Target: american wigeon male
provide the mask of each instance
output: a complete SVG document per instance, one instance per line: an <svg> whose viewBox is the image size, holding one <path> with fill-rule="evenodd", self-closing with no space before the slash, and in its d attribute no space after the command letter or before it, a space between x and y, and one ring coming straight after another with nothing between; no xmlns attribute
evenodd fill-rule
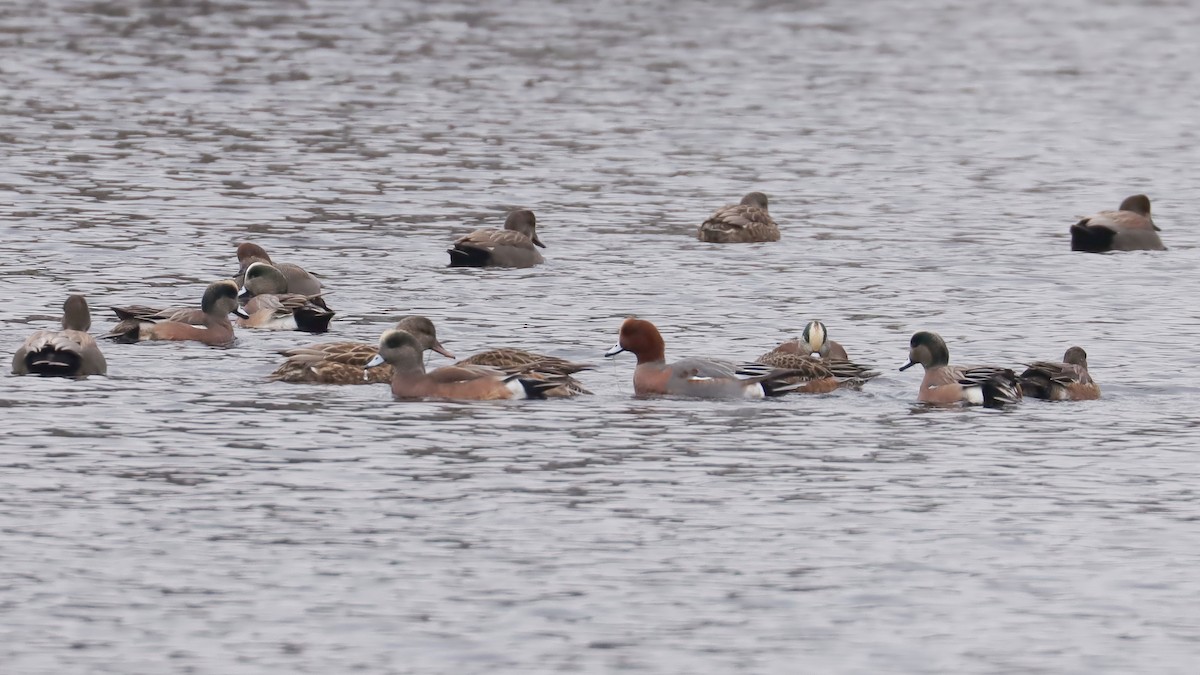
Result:
<svg viewBox="0 0 1200 675"><path fill-rule="evenodd" d="M821 321L813 320L806 324L799 338L784 342L775 348L774 352L814 355L821 359L848 361L849 357L845 349L838 343L828 339L828 334L825 326Z"/></svg>
<svg viewBox="0 0 1200 675"><path fill-rule="evenodd" d="M845 386L860 387L866 380L878 376L879 372L843 358L821 358L808 340L806 327L805 336L800 339L784 342L773 350L762 355L755 361L769 366L799 371L802 375L791 380L802 383L799 393L826 393Z"/></svg>
<svg viewBox="0 0 1200 675"><path fill-rule="evenodd" d="M1069 401L1092 400L1100 398L1100 387L1089 375L1086 351L1077 346L1072 346L1065 353L1061 362L1052 362L1040 361L1031 363L1019 378L1024 396L1057 401Z"/></svg>
<svg viewBox="0 0 1200 675"><path fill-rule="evenodd" d="M1148 250L1166 250L1158 234L1159 228L1153 223L1149 197L1140 194L1129 197L1122 202L1117 211L1103 211L1083 219L1070 227L1072 251L1093 252Z"/></svg>
<svg viewBox="0 0 1200 675"><path fill-rule="evenodd" d="M290 263L274 263L262 246L248 242L244 242L237 247L237 255L239 262L239 272L237 280L240 285L247 269L253 262L262 262L273 266L282 272L287 281L286 289L279 292L294 293L309 296L319 296L322 292L322 284L317 278L298 265Z"/></svg>
<svg viewBox="0 0 1200 675"><path fill-rule="evenodd" d="M914 334L910 341L909 362L899 369L903 371L920 363L924 368L924 376L920 386L918 401L938 405L961 404L995 407L1018 402L1022 399L1021 388L1012 369L990 366L949 366L949 351L943 339L934 332L921 331Z"/></svg>
<svg viewBox="0 0 1200 675"><path fill-rule="evenodd" d="M30 335L16 352L13 359L12 372L17 375L34 374L48 376L60 376L75 377L106 374L106 361L96 342L88 333L91 324L90 311L84 295L70 295L64 303L60 330L39 330Z"/></svg>
<svg viewBox="0 0 1200 675"><path fill-rule="evenodd" d="M288 280L281 270L265 262L253 262L245 269L240 297L246 298L245 311L250 318L239 320L238 325L242 327L275 330L297 330L314 333L325 333L335 313L329 309L321 297L287 292Z"/></svg>
<svg viewBox="0 0 1200 675"><path fill-rule="evenodd" d="M536 233L536 219L533 211L522 209L508 213L503 229L487 228L477 230L456 240L447 251L450 257L450 267L500 267L527 268L541 263L545 260L535 247L546 248Z"/></svg>
<svg viewBox="0 0 1200 675"><path fill-rule="evenodd" d="M715 243L736 243L772 242L780 240L780 232L778 226L768 212L768 199L762 192L751 192L744 196L739 204L724 206L716 211L699 226L698 237L700 241Z"/></svg>
<svg viewBox="0 0 1200 675"><path fill-rule="evenodd" d="M282 350L279 352L289 358L269 376L270 380L294 383L327 384L357 384L390 383L393 376L393 368L385 363L377 367L364 370L367 364L378 352L378 344L354 342L332 342L314 344L303 347ZM437 337L434 322L423 316L408 316L403 318L394 326L415 336L422 351L432 350L448 358L454 358L454 354L443 347Z"/></svg>
<svg viewBox="0 0 1200 675"><path fill-rule="evenodd" d="M665 357L665 342L655 325L645 320L630 317L622 323L616 345L605 353L605 357L612 357L624 351L632 352L637 358L633 380L635 396L664 395L697 398L739 398L758 399L801 390L801 385L788 379L805 375L801 370L775 368L761 364L736 364L728 361L696 358L687 358L668 364Z"/></svg>
<svg viewBox="0 0 1200 675"><path fill-rule="evenodd" d="M140 307L112 308L121 320L111 331L102 337L125 343L144 341L197 341L208 345L225 346L233 342L234 332L228 316L233 313L245 318L238 306L238 285L230 279L208 285L201 301L202 325L198 326L184 321L161 318L163 312Z"/></svg>
<svg viewBox="0 0 1200 675"><path fill-rule="evenodd" d="M526 378L521 374L511 374L485 366L448 366L426 373L422 356L422 347L418 339L406 331L390 329L380 337L378 354L366 364L367 370L388 363L394 371L391 386L393 397L400 399L492 400L543 398L542 391L562 384L553 378L539 379Z"/></svg>

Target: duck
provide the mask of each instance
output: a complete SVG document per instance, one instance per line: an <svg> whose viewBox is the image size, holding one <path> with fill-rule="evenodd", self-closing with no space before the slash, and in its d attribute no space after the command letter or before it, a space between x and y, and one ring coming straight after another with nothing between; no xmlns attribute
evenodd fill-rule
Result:
<svg viewBox="0 0 1200 675"><path fill-rule="evenodd" d="M775 349L760 356L754 361L772 367L797 371L802 374L793 377L791 381L803 385L796 391L800 393L827 393L843 387L859 388L868 380L879 375L877 371L845 359L824 359L799 347L797 339L783 343Z"/></svg>
<svg viewBox="0 0 1200 675"><path fill-rule="evenodd" d="M30 335L16 352L13 359L12 372L17 375L34 374L48 376L80 377L92 375L105 375L107 371L106 360L94 338L88 333L91 323L90 311L85 296L76 294L68 297L64 303L60 330L39 330Z"/></svg>
<svg viewBox="0 0 1200 675"><path fill-rule="evenodd" d="M366 365L378 352L378 344L344 341L311 344L307 346L285 349L279 352L288 358L267 378L273 381L296 383L344 385L390 383L393 375L392 367L386 364L364 371ZM455 358L454 354L440 344L433 322L425 316L404 316L393 328L411 333L417 338L422 350L432 350L448 358Z"/></svg>
<svg viewBox="0 0 1200 675"><path fill-rule="evenodd" d="M1082 219L1070 227L1071 251L1098 252L1148 250L1158 251L1166 249L1158 233L1161 229L1152 221L1150 200L1146 195L1138 194L1126 198L1115 211L1103 211Z"/></svg>
<svg viewBox="0 0 1200 675"><path fill-rule="evenodd" d="M289 284L287 277L282 271L268 263L255 261L246 267L239 297L247 299L244 308L249 318L239 320L238 325L247 328L258 328L274 330L296 330L313 333L328 332L329 324L335 313L330 310L320 295L312 296L288 292Z"/></svg>
<svg viewBox="0 0 1200 675"><path fill-rule="evenodd" d="M1088 371L1087 354L1082 347L1072 346L1065 352L1061 362L1039 361L1031 363L1019 377L1023 394L1030 397L1055 401L1071 401L1094 400L1100 398L1101 392L1099 385L1092 379Z"/></svg>
<svg viewBox="0 0 1200 675"><path fill-rule="evenodd" d="M537 378L553 377L562 384L553 388L542 390L541 395L547 398L567 398L580 395L591 395L590 391L583 387L572 375L578 372L594 368L594 365L576 363L557 357L544 355L517 348L506 347L487 350L458 361L453 365L462 366L479 365L488 366L510 373L524 373L526 377Z"/></svg>
<svg viewBox="0 0 1200 675"><path fill-rule="evenodd" d="M697 236L700 241L714 243L735 243L772 242L780 240L780 232L778 226L768 212L768 197L760 192L751 192L744 196L739 204L725 206L718 209L705 221L700 225Z"/></svg>
<svg viewBox="0 0 1200 675"><path fill-rule="evenodd" d="M546 248L536 233L536 218L532 210L520 209L507 214L504 229L486 228L477 230L456 240L447 251L450 256L450 267L497 267L526 268L541 264L545 260L535 247Z"/></svg>
<svg viewBox="0 0 1200 675"><path fill-rule="evenodd" d="M286 293L294 293L309 296L318 296L322 294L322 284L316 277L298 265L291 263L274 263L264 248L257 244L249 242L242 242L237 248L236 252L239 263L239 273L236 280L241 284L243 276L250 265L256 262L262 262L277 268L287 279Z"/></svg>
<svg viewBox="0 0 1200 675"><path fill-rule="evenodd" d="M824 360L834 360L849 361L849 357L845 349L838 343L828 339L828 334L825 325L820 320L811 320L805 326L799 338L784 342L777 346L773 352L799 354L807 356L812 355Z"/></svg>
<svg viewBox="0 0 1200 675"><path fill-rule="evenodd" d="M391 391L395 399L493 400L544 398L543 391L562 385L552 376L537 379L525 377L523 373L510 373L493 368L479 365L441 367L427 373L424 366L422 345L416 337L406 331L394 329L386 330L380 337L378 352L366 365L366 370L387 364L392 367Z"/></svg>
<svg viewBox="0 0 1200 675"><path fill-rule="evenodd" d="M625 319L619 330L618 342L604 354L610 358L628 350L638 357L633 379L635 396L659 395L713 399L758 399L786 394L801 389L801 384L788 381L793 377L805 375L803 371L777 368L762 364L737 364L728 361L698 358L686 358L668 364L665 357L665 342L656 326L649 321L633 317Z"/></svg>
<svg viewBox="0 0 1200 675"><path fill-rule="evenodd" d="M909 362L899 369L903 371L920 363L924 368L924 376L920 386L918 402L938 405L959 404L998 407L1019 402L1022 398L1021 387L1012 369L993 366L949 366L949 350L943 339L936 333L920 330L910 338Z"/></svg>
<svg viewBox="0 0 1200 675"><path fill-rule="evenodd" d="M238 285L232 280L223 280L210 284L205 290L201 303L202 321L197 326L180 318L193 318L190 310L155 310L141 306L112 308L120 320L114 328L101 337L124 343L147 341L196 341L213 346L227 346L234 341L234 332L228 314L237 314L245 319L245 315L238 307Z"/></svg>

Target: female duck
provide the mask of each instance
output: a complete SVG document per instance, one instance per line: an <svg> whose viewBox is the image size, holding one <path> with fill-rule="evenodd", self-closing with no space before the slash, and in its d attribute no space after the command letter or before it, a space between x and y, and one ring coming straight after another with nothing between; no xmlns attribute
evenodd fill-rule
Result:
<svg viewBox="0 0 1200 675"><path fill-rule="evenodd" d="M1045 362L1041 361L1032 363L1019 378L1024 395L1036 398L1058 401L1081 400L1092 400L1100 398L1100 387L1089 375L1086 351L1076 345L1066 351L1061 362Z"/></svg>
<svg viewBox="0 0 1200 675"><path fill-rule="evenodd" d="M774 242L780 240L780 232L778 226L768 212L768 199L762 192L752 192L743 197L739 204L722 207L716 211L698 228L698 239L705 242L718 243Z"/></svg>
<svg viewBox="0 0 1200 675"><path fill-rule="evenodd" d="M379 352L377 344L354 342L329 342L282 350L282 354L288 357L268 378L277 381L317 384L363 384L391 382L393 374L392 366L385 364L365 371L366 364ZM408 316L403 318L394 326L415 336L422 351L431 350L450 358L455 358L438 340L433 322L423 316Z"/></svg>

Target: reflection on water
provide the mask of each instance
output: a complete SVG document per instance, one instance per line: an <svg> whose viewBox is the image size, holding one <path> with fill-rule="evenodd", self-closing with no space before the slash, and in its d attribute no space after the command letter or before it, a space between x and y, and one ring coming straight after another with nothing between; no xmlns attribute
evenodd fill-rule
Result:
<svg viewBox="0 0 1200 675"><path fill-rule="evenodd" d="M596 397L529 404L393 403L384 387L316 387L265 382L283 348L311 340L298 334L241 332L230 350L191 345L105 345L111 376L81 381L4 377L0 483L0 662L19 673L584 671L787 672L799 661L823 672L1188 672L1196 654L1194 446L1196 239L1189 227L1197 146L1191 123L1197 20L1187 5L1124 6L837 3L603 4L522 2L510 8L361 2L103 3L62 1L14 7L0 17L3 51L0 286L7 297L0 340L11 352L33 329L54 325L65 294L85 292L98 316L110 304L195 304L207 282L236 273L235 243L249 239L322 275L337 313L329 338L371 341L402 314L430 315L447 347L464 355L499 345L523 346L599 365L583 379ZM752 358L821 317L853 357L884 371L860 392L731 403L632 399L632 358L602 359L623 317L638 313L660 326L670 354ZM1004 412L914 407L919 372L897 373L917 329L938 330L956 362L1019 363L1084 345L1106 398L1090 404L1028 404ZM446 244L520 205L536 211L547 263L529 271L447 269ZM1070 255L1066 225L1139 191L1151 195L1166 254ZM779 244L715 247L691 238L704 216L755 188L767 193L784 238Z"/></svg>

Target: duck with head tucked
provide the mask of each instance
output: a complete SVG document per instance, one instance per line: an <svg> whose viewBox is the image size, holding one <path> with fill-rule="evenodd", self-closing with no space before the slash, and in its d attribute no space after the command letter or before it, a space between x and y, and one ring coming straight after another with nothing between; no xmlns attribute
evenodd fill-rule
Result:
<svg viewBox="0 0 1200 675"><path fill-rule="evenodd" d="M806 374L801 378L795 378L804 385L799 391L803 393L824 393L846 386L853 388L860 387L867 380L880 374L876 371L848 360L845 350L835 342L826 340L824 325L818 321L812 321L805 328L800 338L784 342L773 350L759 357L756 362L776 367L801 371Z"/></svg>
<svg viewBox="0 0 1200 675"><path fill-rule="evenodd" d="M743 197L739 204L724 206L716 211L699 226L698 239L705 242L716 243L735 243L772 242L780 240L780 232L778 226L768 212L768 199L762 192L751 192Z"/></svg>
<svg viewBox="0 0 1200 675"><path fill-rule="evenodd" d="M75 377L106 374L106 361L96 342L88 333L91 324L90 311L84 295L70 295L64 303L60 330L39 330L30 335L14 355L11 372L18 375L33 374L47 376L60 376Z"/></svg>
<svg viewBox="0 0 1200 675"><path fill-rule="evenodd" d="M949 364L949 351L943 339L936 333L921 331L914 334L910 340L909 362L899 369L903 371L920 363L925 370L917 401L937 405L960 404L997 407L1018 402L1022 399L1021 388L1014 372L1007 368L991 366L953 366Z"/></svg>
<svg viewBox="0 0 1200 675"><path fill-rule="evenodd" d="M1087 354L1081 347L1073 346L1066 351L1061 362L1038 361L1030 364L1019 378L1023 394L1030 397L1055 401L1092 400L1100 398L1100 387L1090 376L1088 369Z"/></svg>
<svg viewBox="0 0 1200 675"><path fill-rule="evenodd" d="M828 339L828 334L825 326L821 321L811 320L804 328L800 337L780 344L773 352L801 354L806 356L811 355L824 360L835 360L848 361L849 357L845 349L838 343Z"/></svg>
<svg viewBox="0 0 1200 675"><path fill-rule="evenodd" d="M486 228L477 230L456 240L447 251L450 256L450 267L500 267L527 268L541 263L545 260L535 247L546 248L536 233L536 219L532 210L520 209L507 214L504 229Z"/></svg>
<svg viewBox="0 0 1200 675"><path fill-rule="evenodd" d="M249 318L239 320L239 326L247 328L258 328L272 330L296 330L314 333L323 333L328 331L329 324L335 313L329 309L320 295L311 296L287 292L290 287L287 277L281 270L266 262L253 262L244 270L243 283L239 296L246 299L244 309Z"/></svg>
<svg viewBox="0 0 1200 675"><path fill-rule="evenodd" d="M228 314L244 315L238 307L238 285L230 279L209 284L202 298L200 325L194 325L186 320L191 318L191 310L157 310L143 306L119 307L112 308L120 320L116 326L102 337L125 343L144 341L196 341L215 346L227 346L234 341L234 332Z"/></svg>
<svg viewBox="0 0 1200 675"><path fill-rule="evenodd" d="M254 243L244 242L238 246L236 253L239 261L239 273L235 280L240 285L244 285L243 276L250 265L256 262L260 262L271 265L280 271L287 279L286 293L294 293L309 296L319 296L322 292L322 284L317 278L298 265L290 263L274 263L263 247Z"/></svg>
<svg viewBox="0 0 1200 675"><path fill-rule="evenodd" d="M562 385L561 377L549 376L538 378L525 377L524 372L510 373L486 366L475 365L442 367L427 373L424 366L422 345L416 337L403 330L389 329L380 338L378 353L364 366L369 369L389 364L393 371L391 386L393 397L400 399L493 400L544 398L544 391Z"/></svg>
<svg viewBox="0 0 1200 675"><path fill-rule="evenodd" d="M642 319L628 318L621 325L617 344L604 354L608 358L625 351L633 352L637 359L633 380L635 396L662 395L712 399L735 398L759 399L801 390L802 384L789 379L805 375L801 370L776 368L761 364L737 364L729 361L698 358L687 358L668 364L665 357L665 343L655 324Z"/></svg>
<svg viewBox="0 0 1200 675"><path fill-rule="evenodd" d="M1123 201L1116 211L1103 211L1082 219L1070 227L1072 251L1093 252L1148 250L1166 250L1158 234L1160 228L1155 225L1151 217L1150 199L1140 194L1129 197Z"/></svg>
<svg viewBox="0 0 1200 675"><path fill-rule="evenodd" d="M392 367L386 363L374 368L364 370L367 364L379 351L378 344L355 342L327 342L279 351L289 358L269 376L270 380L294 383L325 384L366 384L391 382L393 374ZM401 319L394 327L414 335L422 351L431 350L449 358L455 358L438 340L433 322L423 316L408 316Z"/></svg>

